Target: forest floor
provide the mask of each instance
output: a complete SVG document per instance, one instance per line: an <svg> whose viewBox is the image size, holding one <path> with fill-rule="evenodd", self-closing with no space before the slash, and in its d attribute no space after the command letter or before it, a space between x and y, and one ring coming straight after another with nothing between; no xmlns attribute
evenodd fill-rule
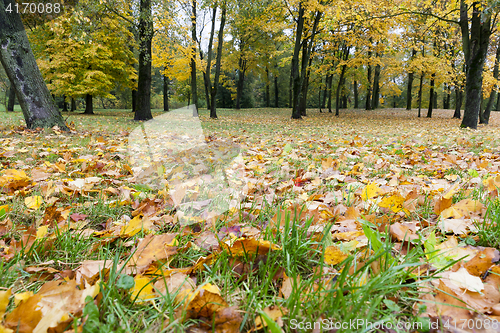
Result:
<svg viewBox="0 0 500 333"><path fill-rule="evenodd" d="M373 111L341 110L341 117L311 109L303 120L292 120L290 109L218 110L219 120L209 119L207 110L201 110L199 119L155 110L155 122L134 123L130 111L97 109L95 115L63 113L72 130L68 134L55 129L26 131L21 113L0 113L0 314L0 328L21 332L62 332L66 330L89 332L305 332L367 332L377 328L382 332L500 332L500 202L497 195L500 184L500 113L493 111L489 125L473 130L459 128L460 120L452 119L452 110L435 110L432 118L417 118L417 110L387 109Z"/></svg>

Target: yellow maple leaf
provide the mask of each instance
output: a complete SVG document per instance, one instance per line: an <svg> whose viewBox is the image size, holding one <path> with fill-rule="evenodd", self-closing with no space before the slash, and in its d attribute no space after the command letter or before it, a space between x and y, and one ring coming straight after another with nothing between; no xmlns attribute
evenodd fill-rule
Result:
<svg viewBox="0 0 500 333"><path fill-rule="evenodd" d="M33 209L36 210L40 207L43 202L43 200L41 196L31 196L25 198L25 204L29 209Z"/></svg>
<svg viewBox="0 0 500 333"><path fill-rule="evenodd" d="M325 250L325 255L324 257L325 263L332 265L336 265L340 263L345 260L348 256L348 255L343 252L336 246L332 245L333 246L328 246Z"/></svg>
<svg viewBox="0 0 500 333"><path fill-rule="evenodd" d="M361 196L361 197L363 201L367 201L367 200L375 197L380 195L384 193L384 192L381 188L377 186L377 184L372 182L364 188L362 193Z"/></svg>
<svg viewBox="0 0 500 333"><path fill-rule="evenodd" d="M387 208L391 210L392 212L396 213L400 211L404 211L407 214L409 214L408 210L403 208L403 203L405 202L405 198L398 194L396 194L389 197L386 197L381 200L378 205L383 208Z"/></svg>

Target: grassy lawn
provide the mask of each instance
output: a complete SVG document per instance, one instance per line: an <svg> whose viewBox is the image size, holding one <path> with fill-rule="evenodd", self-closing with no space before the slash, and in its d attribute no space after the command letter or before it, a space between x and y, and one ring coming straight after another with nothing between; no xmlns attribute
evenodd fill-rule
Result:
<svg viewBox="0 0 500 333"><path fill-rule="evenodd" d="M489 125L474 131L461 129L449 110L435 110L432 119L416 118L416 110L388 109L372 111L342 109L340 117L310 109L303 121L290 120L290 109L218 110L219 120L210 119L207 110L200 110L200 125L207 143L230 142L241 148L245 176L238 180L247 197L220 215L206 214L191 218L182 215L179 202L196 196L171 180L178 172L211 154L208 150L184 152L155 134L149 138L153 154L177 149L181 168L164 167L159 174L169 182L144 183L137 176L128 151L130 134L141 124L133 121L131 111L97 109L94 116L71 112L62 114L73 130L68 134L55 130L25 131L21 112L1 112L0 139L0 308L7 303L4 325L16 331L17 323L38 322L42 312L48 326L59 332L70 330L88 332L281 332L309 332L320 326L324 331L368 332L375 324L399 332L444 332L467 321L490 323L500 319L494 305L500 303L498 254L500 206L497 192L500 155L500 115L493 111ZM58 305L65 296L77 298L74 309ZM483 294L495 289L499 300L485 300ZM433 303L467 307L453 318L454 308ZM448 283L463 278L465 282L455 288ZM41 311L34 307L40 299L46 301ZM152 110L156 119L162 119L162 110Z"/></svg>

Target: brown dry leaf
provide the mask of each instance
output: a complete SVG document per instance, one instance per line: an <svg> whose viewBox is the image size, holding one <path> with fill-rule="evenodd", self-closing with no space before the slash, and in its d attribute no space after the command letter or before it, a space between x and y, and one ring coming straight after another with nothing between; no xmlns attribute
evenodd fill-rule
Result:
<svg viewBox="0 0 500 333"><path fill-rule="evenodd" d="M195 244L199 247L204 249L208 251L216 251L220 248L219 243L219 241L214 233L210 231L205 231L199 235L194 241Z"/></svg>
<svg viewBox="0 0 500 333"><path fill-rule="evenodd" d="M143 271L151 264L156 261L163 260L177 253L176 241L175 238L177 234L172 234L152 235L150 234L145 237L138 245L136 250L128 264L128 266L136 266L139 272Z"/></svg>
<svg viewBox="0 0 500 333"><path fill-rule="evenodd" d="M415 240L419 239L418 235L415 234L409 227L398 222L394 222L390 227L390 235L399 241L404 241Z"/></svg>
<svg viewBox="0 0 500 333"><path fill-rule="evenodd" d="M100 273L102 270L111 268L113 266L113 262L109 260L105 261L106 260L86 260L81 263L81 266L76 269L76 276L75 278L78 285L82 284L84 280L89 284L93 285L98 279L99 281Z"/></svg>
<svg viewBox="0 0 500 333"><path fill-rule="evenodd" d="M493 248L486 248L479 252L470 260L465 263L464 266L471 275L477 276L481 276L499 260L500 260L500 254L498 250Z"/></svg>
<svg viewBox="0 0 500 333"><path fill-rule="evenodd" d="M440 226L443 233L452 232L456 235L466 235L469 228L469 227L473 226L473 221L470 219L458 218L460 219L444 219L437 224Z"/></svg>
<svg viewBox="0 0 500 333"><path fill-rule="evenodd" d="M227 303L225 301L221 296L219 288L215 285L208 283L196 289L196 290L187 300L185 307L187 314L187 318L197 318L201 317L212 318L212 316L221 310L227 307Z"/></svg>
<svg viewBox="0 0 500 333"><path fill-rule="evenodd" d="M301 280L301 276L297 276L296 278L292 278L288 277L284 272L284 276L283 281L280 290L280 294L284 299L288 299L293 292L293 287L297 288L297 287Z"/></svg>
<svg viewBox="0 0 500 333"><path fill-rule="evenodd" d="M328 246L325 250L324 258L325 262L326 263L330 265L336 265L340 263L345 260L348 256L348 255L343 252L336 246L332 245L333 246Z"/></svg>
<svg viewBox="0 0 500 333"><path fill-rule="evenodd" d="M35 295L20 303L16 308L5 317L4 326L17 332L22 333L31 333L35 328L38 324L42 318L42 311L38 308L38 304L41 298L40 295Z"/></svg>
<svg viewBox="0 0 500 333"><path fill-rule="evenodd" d="M154 287L158 293L165 295L167 293L174 295L177 302L181 302L189 295L193 292L195 288L195 284L194 280L187 275L181 272L176 272L168 276L160 277L157 282L154 283Z"/></svg>

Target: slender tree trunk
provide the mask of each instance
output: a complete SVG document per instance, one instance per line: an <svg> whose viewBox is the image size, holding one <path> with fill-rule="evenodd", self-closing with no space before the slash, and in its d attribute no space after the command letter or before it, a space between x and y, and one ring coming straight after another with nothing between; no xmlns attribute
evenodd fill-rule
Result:
<svg viewBox="0 0 500 333"><path fill-rule="evenodd" d="M11 4L14 9L13 1L0 1L0 61L10 81L14 86L19 103L23 112L27 128L32 129L39 128L48 128L56 126L65 131L69 130L65 123L63 118L50 94L38 67L30 46L28 38L19 13L14 10L10 13L6 11L5 5Z"/></svg>
<svg viewBox="0 0 500 333"><path fill-rule="evenodd" d="M430 86L429 99L429 103L428 107L427 118L431 118L434 104L434 100L435 96L434 91L435 77L435 73L432 73L431 76Z"/></svg>
<svg viewBox="0 0 500 333"><path fill-rule="evenodd" d="M208 110L211 110L211 92L212 88L211 77L210 78L211 73L211 69L212 63L211 65L213 51L212 49L215 32L216 17L217 11L217 5L214 5L212 9L212 23L210 33L208 49L207 56L206 68L203 74L205 88L205 92L207 107ZM200 59L202 59L202 54L200 48Z"/></svg>
<svg viewBox="0 0 500 333"><path fill-rule="evenodd" d="M463 93L460 87L456 87L455 94L455 108L453 118L460 119L461 117L461 110L463 95Z"/></svg>
<svg viewBox="0 0 500 333"><path fill-rule="evenodd" d="M407 95L407 103L406 108L407 110L411 110L412 108L412 89L414 77L414 72L412 71L408 73ZM412 50L412 54L410 60L410 61L416 56L417 52L417 51L414 47Z"/></svg>
<svg viewBox="0 0 500 333"><path fill-rule="evenodd" d="M498 95L496 105L496 111L500 111L500 94L496 94Z"/></svg>
<svg viewBox="0 0 500 333"><path fill-rule="evenodd" d="M300 0L298 11L297 25L295 33L295 39L294 50L292 58L291 71L292 71L291 80L293 82L292 91L292 119L302 119L298 106L301 84L300 80L301 78L299 70L299 54L302 44L302 36L304 24L304 14L305 10Z"/></svg>
<svg viewBox="0 0 500 333"><path fill-rule="evenodd" d="M418 95L418 117L421 117L421 114L422 98L423 83L424 77L424 72L422 72L420 76L419 90Z"/></svg>
<svg viewBox="0 0 500 333"><path fill-rule="evenodd" d="M92 95L88 94L86 96L86 107L84 113L85 114L94 114L93 109L93 99Z"/></svg>
<svg viewBox="0 0 500 333"><path fill-rule="evenodd" d="M266 93L265 91L266 99L266 107L269 108L270 106L270 84L269 71L268 64L266 64L266 70L265 68L266 77L266 81L265 79L266 85Z"/></svg>
<svg viewBox="0 0 500 333"><path fill-rule="evenodd" d="M471 21L469 29L468 10L468 6L465 0L461 0L460 19L460 25L462 34L463 48L466 65L465 107L461 127L476 129L481 105L481 95L483 79L483 69L488 49L491 32L491 11L487 13L479 9L480 2L473 2L472 7L473 8Z"/></svg>
<svg viewBox="0 0 500 333"><path fill-rule="evenodd" d="M151 106L151 82L152 78L151 73L152 46L153 30L153 24L151 4L151 0L140 0L139 33L139 42L140 48L139 53L138 76L138 88L136 96L136 108L134 120L148 120L152 119Z"/></svg>
<svg viewBox="0 0 500 333"><path fill-rule="evenodd" d="M240 109L241 107L241 101L243 92L245 75L246 69L246 59L243 58L243 53L240 53L238 74L237 87L236 102L235 109Z"/></svg>
<svg viewBox="0 0 500 333"><path fill-rule="evenodd" d="M192 102L195 106L193 113L193 117L197 115L195 110L197 110L198 104L197 86L196 71L196 45L197 41L196 30L196 0L192 0L192 4L191 9L192 9L191 18L191 34L193 46L192 47L192 54L190 66L191 68L191 90Z"/></svg>
<svg viewBox="0 0 500 333"><path fill-rule="evenodd" d="M347 66L345 63L342 67L337 87L336 94L336 110L335 115L338 116L339 116L339 110L341 101L340 100L340 95L342 88L344 84L344 78Z"/></svg>
<svg viewBox="0 0 500 333"><path fill-rule="evenodd" d="M163 101L164 111L167 112L169 111L169 82L170 80L168 76L164 74L163 79Z"/></svg>
<svg viewBox="0 0 500 333"><path fill-rule="evenodd" d="M322 92L323 92L323 97L321 101L320 108L320 110L325 108L327 96L328 86L329 75L327 74L325 77L325 84L324 88Z"/></svg>
<svg viewBox="0 0 500 333"><path fill-rule="evenodd" d="M331 74L329 75L328 86L328 101L327 106L329 114L330 113L332 113L332 107L331 109L332 101L332 94L333 78L333 74Z"/></svg>
<svg viewBox="0 0 500 333"><path fill-rule="evenodd" d="M371 110L371 103L372 95L371 97L372 91L372 87L371 83L372 77L372 68L370 64L368 64L367 69L367 89L366 102L365 109L367 110ZM369 62L372 54L372 52L370 51L368 51L368 60Z"/></svg>
<svg viewBox="0 0 500 333"><path fill-rule="evenodd" d="M9 95L7 109L8 112L13 112L14 110L16 95L15 86L12 84L11 83L9 90Z"/></svg>
<svg viewBox="0 0 500 333"><path fill-rule="evenodd" d="M354 107L355 109L359 108L359 103L358 86L358 82L355 80L353 84L354 88Z"/></svg>
<svg viewBox="0 0 500 333"><path fill-rule="evenodd" d="M66 95L63 95L63 110L61 111L67 112L68 110L68 105L66 99Z"/></svg>
<svg viewBox="0 0 500 333"><path fill-rule="evenodd" d="M496 92L497 85L495 85L492 89L485 109L483 113L483 122L484 124L488 124L491 111L493 107L493 105L497 96L497 90ZM493 76L495 80L498 80L499 74L500 51L500 41L497 46L497 48L495 62L493 70Z"/></svg>
<svg viewBox="0 0 500 333"><path fill-rule="evenodd" d="M224 30L226 19L226 3L224 2L222 6L221 18L220 23L218 34L218 42L216 60L216 69L213 88L211 90L211 103L210 116L213 120L217 118L216 107L217 102L216 101L217 93L219 84L219 80L221 68L222 49L223 45L224 34Z"/></svg>
<svg viewBox="0 0 500 333"><path fill-rule="evenodd" d="M71 106L70 110L71 112L76 111L76 102L74 98L72 96L71 101Z"/></svg>
<svg viewBox="0 0 500 333"><path fill-rule="evenodd" d="M274 92L275 98L274 100L275 104L275 108L278 108L279 106L279 96L278 79L278 74L275 74L274 77Z"/></svg>
<svg viewBox="0 0 500 333"><path fill-rule="evenodd" d="M438 105L437 107L438 104L437 102L438 100L438 94L436 90L434 92L433 104L434 102L434 109L437 109Z"/></svg>
<svg viewBox="0 0 500 333"><path fill-rule="evenodd" d="M379 85L380 79L380 74L381 68L380 64L377 64L375 68L374 75L373 89L373 93L371 107L373 110L378 108L379 106L379 95L380 83Z"/></svg>

